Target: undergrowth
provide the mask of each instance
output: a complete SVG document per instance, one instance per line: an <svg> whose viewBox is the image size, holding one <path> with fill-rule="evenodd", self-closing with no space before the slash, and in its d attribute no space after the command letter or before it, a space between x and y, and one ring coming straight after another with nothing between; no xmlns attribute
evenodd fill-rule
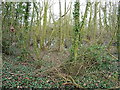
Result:
<svg viewBox="0 0 120 90"><path fill-rule="evenodd" d="M67 61L64 65L61 66L61 70L60 72L67 74L65 75L70 75L74 78L77 83L78 84L85 88L109 88L116 87L118 84L118 67L117 60L113 59L108 53L105 46L96 45L92 45L90 46L86 46L88 47L84 46L80 47L79 50L78 59L75 61L71 62Z"/></svg>
<svg viewBox="0 0 120 90"><path fill-rule="evenodd" d="M46 67L48 67L48 70L44 70L44 68L41 68L42 64L41 65L39 68L37 67L35 61L27 60L28 61L20 60L19 56L11 56L3 55L3 71L2 78L3 87L11 88L15 87L20 88L26 87L26 88L30 87L39 88L56 88L54 87L61 88L59 87L69 89L75 87L73 86L77 87L79 86L83 88L108 88L117 87L118 85L118 75L117 64L116 60L111 57L106 50L106 47L98 45L93 45L91 46L83 46L79 48L78 58L76 61L70 62L69 63L70 58L67 62L61 64L60 66L55 69L54 65L51 64L53 68L53 71L52 69L47 66L48 64L49 66L50 62L45 62L47 63L43 66ZM73 83L71 84L69 86L69 83ZM57 73L56 71L57 69Z"/></svg>

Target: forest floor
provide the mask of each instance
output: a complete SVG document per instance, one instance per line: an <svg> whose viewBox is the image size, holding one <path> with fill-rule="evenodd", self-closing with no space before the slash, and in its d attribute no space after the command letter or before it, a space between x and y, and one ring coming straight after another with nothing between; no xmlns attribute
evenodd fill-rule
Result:
<svg viewBox="0 0 120 90"><path fill-rule="evenodd" d="M63 64L68 60L69 60L70 53L67 50L62 52L57 52L55 51L47 53L43 52L43 57L42 59L43 61L41 66L37 65L35 61L31 59L27 60L19 60L19 57L16 55L7 55L3 53L3 59L2 78L2 83L3 87L13 88L14 87L21 88L26 87L26 88L30 87L39 88L52 88L59 87L64 88L73 87L74 85L76 88L78 84L79 86L77 87L87 88L111 88L119 86L118 79L117 64L115 60L110 57L111 61L112 60L114 61L102 62L99 66L99 64L96 66L92 68L91 67L89 71L82 71L82 68L79 72L81 72L84 74L78 74L78 71L79 68L74 67L72 72L71 68L69 73L68 67L69 69L69 65L67 68L67 64ZM97 67L101 68L100 69L94 70ZM67 69L68 72L67 72L63 69ZM79 75L74 75L74 73L76 73ZM94 50L92 47L90 48L93 50ZM109 55L105 57L108 58ZM114 50L110 51L111 53ZM92 72L95 71L96 71L96 73ZM85 69L83 68L83 70L87 70ZM65 67L66 65L66 68L62 68ZM74 72L73 73L73 74L70 73ZM77 65L76 63L75 65ZM86 72L88 73L85 73Z"/></svg>
<svg viewBox="0 0 120 90"><path fill-rule="evenodd" d="M30 87L39 88L45 88L58 87L59 83L63 84L62 83L62 81L59 82L58 80L54 80L48 75L44 73L43 72L53 68L53 66L56 67L60 65L61 65L62 60L66 60L68 58L69 54L70 53L66 52L61 53L54 51L56 52L52 52L46 53L48 52L42 52L43 56L44 63L42 63L42 66L36 65L36 62L35 61L31 59L24 61L19 60L19 57L14 55L9 55L3 54L3 65L2 72L3 70L2 75L2 80L3 84L2 82L3 88L4 86L10 88L16 87L19 88L27 87L26 88Z"/></svg>

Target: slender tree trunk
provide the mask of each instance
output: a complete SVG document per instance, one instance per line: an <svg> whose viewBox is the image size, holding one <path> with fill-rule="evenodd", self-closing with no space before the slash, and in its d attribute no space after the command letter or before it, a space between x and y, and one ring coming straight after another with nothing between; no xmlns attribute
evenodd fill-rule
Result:
<svg viewBox="0 0 120 90"><path fill-rule="evenodd" d="M89 0L88 0L86 6L84 15L80 26L79 33L79 42L81 42L82 41L81 34L83 28L85 23L85 19L86 20L89 7L90 3Z"/></svg>
<svg viewBox="0 0 120 90"><path fill-rule="evenodd" d="M120 60L120 2L119 0L118 9L118 27L117 34L117 38L118 46L117 44L118 54L118 60Z"/></svg>
<svg viewBox="0 0 120 90"><path fill-rule="evenodd" d="M43 50L45 48L44 45L44 44L46 40L46 34L47 22L47 17L48 5L48 1L46 2L44 1L45 6L44 4L44 10L43 23L43 29L42 42L41 46Z"/></svg>
<svg viewBox="0 0 120 90"><path fill-rule="evenodd" d="M28 2L26 2L26 7L25 12L25 16L24 20L25 24L25 28L27 31L28 27L28 24L29 20L28 22L29 16L30 3Z"/></svg>
<svg viewBox="0 0 120 90"><path fill-rule="evenodd" d="M108 31L107 18L107 3L105 1L105 6L103 12L104 10L104 22L105 30Z"/></svg>
<svg viewBox="0 0 120 90"><path fill-rule="evenodd" d="M99 25L100 31L102 29L102 25L101 18L101 2L98 3L100 3L99 8Z"/></svg>
<svg viewBox="0 0 120 90"><path fill-rule="evenodd" d="M93 35L93 39L97 38L96 37L97 24L97 10L98 2L95 2L94 11L94 28Z"/></svg>
<svg viewBox="0 0 120 90"><path fill-rule="evenodd" d="M39 19L39 36L40 44L40 48L42 48L42 38L41 34L42 30L41 19L42 21L42 15L43 7L41 7L41 3L39 3L39 14L40 12Z"/></svg>
<svg viewBox="0 0 120 90"><path fill-rule="evenodd" d="M31 20L30 29L32 29L33 20L34 16L34 5L33 3L33 8Z"/></svg>
<svg viewBox="0 0 120 90"><path fill-rule="evenodd" d="M109 28L110 32L112 29L112 23L111 19L112 13L111 15L112 11L112 4L111 6L112 2L109 2L110 6L109 4L109 18L108 16L109 24Z"/></svg>
<svg viewBox="0 0 120 90"><path fill-rule="evenodd" d="M24 48L27 49L28 49L29 44L29 42L30 44L29 39L28 27L29 25L29 19L30 13L29 15L30 7L30 2L26 2L25 14L24 18L25 28L25 32L23 32L24 40Z"/></svg>
<svg viewBox="0 0 120 90"><path fill-rule="evenodd" d="M64 20L64 22L65 26L63 30L64 30L62 34L63 34L62 41L62 42L63 47L65 43L64 38L65 40L68 32L66 31L68 31L67 26L67 17L65 15ZM65 5L64 8L64 15L66 12L66 0L65 0L64 5Z"/></svg>
<svg viewBox="0 0 120 90"><path fill-rule="evenodd" d="M62 35L61 22L61 15L62 17L61 12L61 0L59 0L59 51L61 51L62 43Z"/></svg>
<svg viewBox="0 0 120 90"><path fill-rule="evenodd" d="M91 29L91 25L92 13L92 3L90 1L90 15L89 20L88 27L89 31Z"/></svg>
<svg viewBox="0 0 120 90"><path fill-rule="evenodd" d="M92 6L92 2L90 2L90 15L88 23L88 29L87 40L88 40L92 39L90 38L92 29L92 12L93 14Z"/></svg>

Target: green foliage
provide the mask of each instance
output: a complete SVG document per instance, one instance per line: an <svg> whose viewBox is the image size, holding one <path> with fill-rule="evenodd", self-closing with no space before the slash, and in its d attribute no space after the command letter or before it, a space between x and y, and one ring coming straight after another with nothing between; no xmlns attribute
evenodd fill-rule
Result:
<svg viewBox="0 0 120 90"><path fill-rule="evenodd" d="M46 88L59 87L59 84L60 86L63 82L62 81L56 82L52 80L46 76L42 75L40 76L36 76L41 70L36 73L35 72L37 68L35 67L34 66L34 65L27 63L27 64L24 62L19 61L18 59L14 57L15 58L10 58L10 60L6 62L6 61L3 62L2 77L2 87L5 88L3 87L8 88L33 88L31 87L36 88ZM7 57L6 59L8 59ZM13 63L14 62L16 63Z"/></svg>

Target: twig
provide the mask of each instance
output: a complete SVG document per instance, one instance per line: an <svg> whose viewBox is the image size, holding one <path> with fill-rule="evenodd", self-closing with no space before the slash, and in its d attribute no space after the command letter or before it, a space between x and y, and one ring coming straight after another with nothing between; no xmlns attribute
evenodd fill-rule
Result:
<svg viewBox="0 0 120 90"><path fill-rule="evenodd" d="M79 74L80 70L83 66L82 64L78 71L76 75L77 76Z"/></svg>
<svg viewBox="0 0 120 90"><path fill-rule="evenodd" d="M118 58L111 54L107 48L106 50L110 56L114 58L114 59L118 59Z"/></svg>

